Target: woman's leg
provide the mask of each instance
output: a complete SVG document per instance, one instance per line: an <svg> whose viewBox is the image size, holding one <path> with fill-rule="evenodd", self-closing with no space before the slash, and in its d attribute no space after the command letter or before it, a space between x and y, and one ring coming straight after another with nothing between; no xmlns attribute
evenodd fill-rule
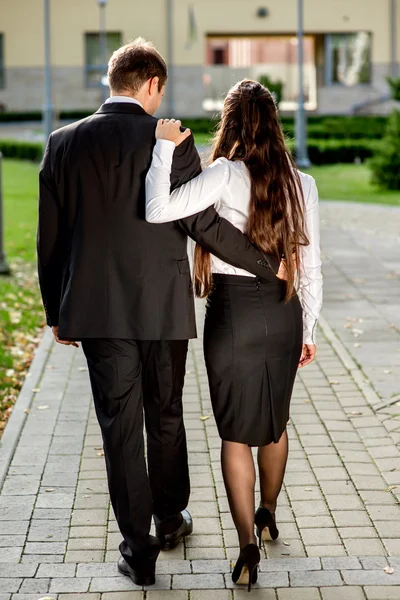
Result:
<svg viewBox="0 0 400 600"><path fill-rule="evenodd" d="M258 448L258 461L260 481L261 499L261 504L264 508L268 508L273 513L275 513L277 503L277 499L281 489L285 472L288 454L288 440L287 431L285 430L278 443L273 443Z"/></svg>
<svg viewBox="0 0 400 600"><path fill-rule="evenodd" d="M254 496L256 475L252 453L251 449L248 445L234 442L222 441L221 458L223 476L232 517L238 533L240 548L244 548L248 544L256 542L254 531L254 513L255 501Z"/></svg>

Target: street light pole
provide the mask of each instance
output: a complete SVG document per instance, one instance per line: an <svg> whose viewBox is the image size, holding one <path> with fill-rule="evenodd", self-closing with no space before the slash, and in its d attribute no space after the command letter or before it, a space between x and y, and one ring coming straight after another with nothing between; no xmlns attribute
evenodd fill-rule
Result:
<svg viewBox="0 0 400 600"><path fill-rule="evenodd" d="M52 102L51 77L51 44L50 21L50 0L44 0L44 32L45 54L45 102L43 108L43 121L45 142L46 144L53 130L53 122L54 108Z"/></svg>
<svg viewBox="0 0 400 600"><path fill-rule="evenodd" d="M397 0L390 0L390 34L391 56L391 77L395 79L398 75L397 52Z"/></svg>
<svg viewBox="0 0 400 600"><path fill-rule="evenodd" d="M175 91L174 86L174 64L173 41L174 18L173 13L173 0L166 0L166 11L167 33L167 53L168 75L168 115L170 118L175 116L175 100L174 95Z"/></svg>
<svg viewBox="0 0 400 600"><path fill-rule="evenodd" d="M100 52L101 70L107 69L107 45L106 22L106 12L107 0L97 0L99 7L99 30ZM102 103L104 103L107 97L107 90L102 80L105 75L104 73L101 77L101 95Z"/></svg>
<svg viewBox="0 0 400 600"><path fill-rule="evenodd" d="M10 274L10 269L8 265L6 260L6 256L4 251L3 236L3 201L2 178L2 164L3 156L0 151L0 275L6 275Z"/></svg>
<svg viewBox="0 0 400 600"><path fill-rule="evenodd" d="M298 0L298 30L297 34L298 46L298 61L299 87L298 106L296 114L296 159L297 165L301 168L308 168L311 164L308 155L307 148L306 117L304 93L304 47L303 4L303 0Z"/></svg>

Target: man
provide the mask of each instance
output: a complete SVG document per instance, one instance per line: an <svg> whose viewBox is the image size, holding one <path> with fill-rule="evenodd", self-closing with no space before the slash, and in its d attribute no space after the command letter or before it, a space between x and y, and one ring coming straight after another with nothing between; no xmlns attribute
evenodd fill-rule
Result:
<svg viewBox="0 0 400 600"><path fill-rule="evenodd" d="M151 225L145 221L145 177L151 162L157 120L152 116L160 106L167 77L166 64L152 44L139 39L115 52L110 60L108 72L111 96L93 116L54 132L49 139L40 174L38 250L40 284L48 323L60 343L76 345L80 339L87 359L96 410L103 437L109 487L112 504L123 539L118 569L139 585L149 585L155 582L155 564L160 548L170 549L193 530L187 507L190 491L185 430L182 413L182 396L188 340L196 336L193 294L187 250L188 235L219 257L264 278L276 277L266 260L241 233L211 209L175 224ZM171 186L176 187L196 176L201 170L199 157L191 136L175 150ZM148 473L146 469L143 434L143 408L147 433ZM152 513L156 524L156 538L149 535Z"/></svg>

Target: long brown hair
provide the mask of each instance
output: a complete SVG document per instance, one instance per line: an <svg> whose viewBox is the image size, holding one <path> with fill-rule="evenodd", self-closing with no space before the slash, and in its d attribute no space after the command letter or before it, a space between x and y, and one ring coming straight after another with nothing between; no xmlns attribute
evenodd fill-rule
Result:
<svg viewBox="0 0 400 600"><path fill-rule="evenodd" d="M286 258L287 281L286 292L286 300L294 294L296 267L299 263L300 246L309 244L305 230L304 201L299 175L291 155L286 146L274 99L270 91L258 82L250 80L243 80L234 86L229 92L225 100L220 123L215 136L212 155L213 162L221 156L233 161L243 161L248 168L251 180L251 196L246 234L252 243L265 253L273 254L279 261L283 253ZM211 257L209 253L196 244L194 263L195 292L199 297L206 297L212 289Z"/></svg>

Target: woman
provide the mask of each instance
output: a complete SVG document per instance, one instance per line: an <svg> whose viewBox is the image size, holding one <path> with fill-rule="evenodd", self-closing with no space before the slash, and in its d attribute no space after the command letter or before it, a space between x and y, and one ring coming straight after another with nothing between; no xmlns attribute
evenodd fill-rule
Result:
<svg viewBox="0 0 400 600"><path fill-rule="evenodd" d="M155 224L187 217L213 205L220 214L246 233L250 240L263 251L276 256L278 265L282 256L294 258L283 263L286 269L285 281L278 276L272 284L224 263L197 246L195 252L195 284L197 295L208 297L204 336L204 347L212 404L222 443L221 457L223 475L232 516L238 532L240 555L232 575L234 583L250 585L256 581L260 555L255 536L255 523L260 545L262 539L276 539L279 535L275 518L277 499L282 485L288 454L287 424L291 396L297 368L310 363L315 355L315 331L322 300L322 281L319 242L318 194L313 178L297 171L286 147L273 97L269 91L256 81L245 80L234 86L227 95L214 145L213 162L202 174L170 194L170 171L175 145L181 143L191 132L180 132L180 122L164 120L158 123L152 164L146 180L146 219ZM261 494L260 506L254 518L255 471L251 446L257 446ZM299 273L301 305L295 289L297 266Z"/></svg>

